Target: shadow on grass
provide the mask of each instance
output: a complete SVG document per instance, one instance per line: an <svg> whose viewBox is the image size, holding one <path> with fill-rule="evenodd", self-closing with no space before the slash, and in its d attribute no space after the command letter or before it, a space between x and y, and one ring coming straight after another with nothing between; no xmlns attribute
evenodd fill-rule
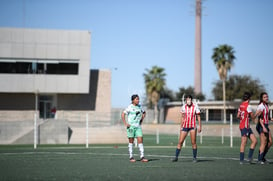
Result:
<svg viewBox="0 0 273 181"><path fill-rule="evenodd" d="M214 162L214 160L202 159L201 160L199 159L198 158L197 163L200 162Z"/></svg>
<svg viewBox="0 0 273 181"><path fill-rule="evenodd" d="M197 159L197 162L193 162L192 158L191 160L187 159L181 159L176 162L192 163L195 163L193 164L197 163L201 163L205 162L203 163L208 162L213 162L216 160L210 159ZM176 163L175 161L174 163Z"/></svg>
<svg viewBox="0 0 273 181"><path fill-rule="evenodd" d="M148 159L148 162L157 161L161 160L159 159ZM141 162L140 158L138 161L137 159L137 161Z"/></svg>

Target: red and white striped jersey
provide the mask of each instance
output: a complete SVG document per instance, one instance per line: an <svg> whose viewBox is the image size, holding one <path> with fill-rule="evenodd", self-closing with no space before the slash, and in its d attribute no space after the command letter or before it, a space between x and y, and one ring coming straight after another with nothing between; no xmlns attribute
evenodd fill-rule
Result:
<svg viewBox="0 0 273 181"><path fill-rule="evenodd" d="M269 124L269 110L268 106L264 103L260 103L258 106L257 110L261 111L262 112L261 117L263 121L264 124Z"/></svg>
<svg viewBox="0 0 273 181"><path fill-rule="evenodd" d="M242 102L238 109L238 110L240 117L240 123L239 128L241 129L245 128L249 128L250 127L249 120L249 115L252 111L252 110L251 106L250 106L248 101L243 101L245 102Z"/></svg>
<svg viewBox="0 0 273 181"><path fill-rule="evenodd" d="M196 126L196 115L199 115L200 114L200 110L197 104L193 104L190 106L189 106L186 104L182 106L181 111L181 112L184 116L184 122L182 126L184 127L182 128L195 128Z"/></svg>

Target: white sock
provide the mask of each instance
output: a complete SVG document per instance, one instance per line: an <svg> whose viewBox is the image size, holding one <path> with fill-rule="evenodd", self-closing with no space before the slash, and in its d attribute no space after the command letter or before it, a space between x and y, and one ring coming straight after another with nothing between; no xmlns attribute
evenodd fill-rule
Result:
<svg viewBox="0 0 273 181"><path fill-rule="evenodd" d="M144 148L143 143L139 143L141 144L138 144L140 154L140 158L144 157Z"/></svg>
<svg viewBox="0 0 273 181"><path fill-rule="evenodd" d="M132 158L133 156L133 143L129 143L128 145L129 151L129 158Z"/></svg>

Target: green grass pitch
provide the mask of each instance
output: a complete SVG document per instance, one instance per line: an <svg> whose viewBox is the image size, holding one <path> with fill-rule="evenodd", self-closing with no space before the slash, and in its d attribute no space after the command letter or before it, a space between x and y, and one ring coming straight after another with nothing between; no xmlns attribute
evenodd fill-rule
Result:
<svg viewBox="0 0 273 181"><path fill-rule="evenodd" d="M37 149L33 149L33 145L4 145L0 146L0 180L22 180L44 180L48 181L53 180L109 180L113 181L118 180L130 181L139 180L227 180L273 180L273 164L263 165L254 164L244 165L239 165L239 152L240 138L234 138L233 143L233 148L231 148L229 138L225 137L223 145L221 141L221 137L204 137L201 145L199 136L197 140L198 148L198 163L192 163L192 151L189 136L186 141L186 146L182 150L178 162L170 162L174 155L177 142L177 136L169 135L160 135L159 144L156 144L156 135L144 135L145 156L150 161L146 163L139 162L138 148L134 148L135 157L138 161L135 163L129 163L127 144L91 145L87 148L83 145L38 145ZM273 151L269 150L267 158L273 162ZM259 145L257 145L254 155L254 159L257 159ZM245 153L247 155L249 147L247 147Z"/></svg>

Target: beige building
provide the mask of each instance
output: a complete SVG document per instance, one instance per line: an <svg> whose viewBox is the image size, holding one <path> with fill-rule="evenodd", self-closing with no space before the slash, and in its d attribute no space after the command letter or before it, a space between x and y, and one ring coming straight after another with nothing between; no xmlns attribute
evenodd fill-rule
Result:
<svg viewBox="0 0 273 181"><path fill-rule="evenodd" d="M28 120L33 118L34 112L38 111L40 119L45 119L52 118L54 115L59 117L76 112L111 112L111 72L107 70L90 70L91 34L89 31L56 30L5 28L0 28L0 116L0 121L16 120L21 119Z"/></svg>
<svg viewBox="0 0 273 181"><path fill-rule="evenodd" d="M218 122L223 120L223 109L224 111L223 101L201 101L203 102L198 102L198 105L200 109L201 113L201 120L207 122L218 121ZM165 105L165 115L164 119L166 123L180 123L181 121L181 116L180 112L182 104L181 102L171 102ZM238 120L236 117L238 108L241 102L240 100L235 100L237 101L226 101L226 110L227 120L228 122L231 118L231 114L233 122L238 122ZM252 108L255 112L259 102L258 100L251 100L250 103ZM271 118L272 116L273 105L269 105L270 113Z"/></svg>

